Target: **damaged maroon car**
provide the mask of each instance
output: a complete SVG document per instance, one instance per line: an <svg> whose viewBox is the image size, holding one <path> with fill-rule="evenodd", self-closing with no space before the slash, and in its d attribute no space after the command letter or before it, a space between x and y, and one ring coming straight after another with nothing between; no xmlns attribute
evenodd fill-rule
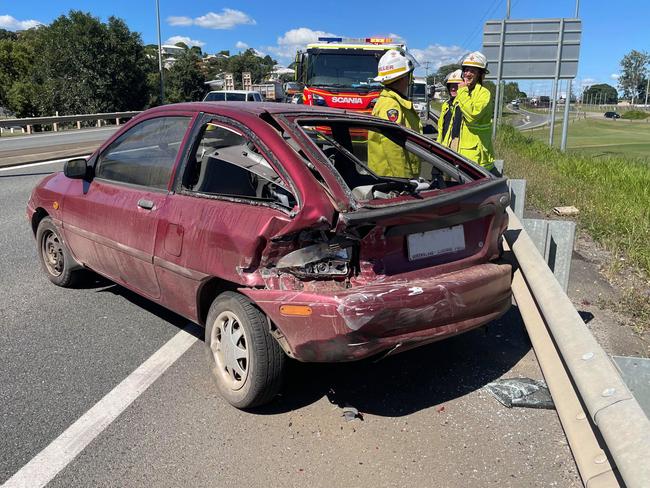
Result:
<svg viewBox="0 0 650 488"><path fill-rule="evenodd" d="M64 172L48 176L34 189L26 211L37 241L41 264L49 279L60 286L74 286L90 269L204 326L207 358L221 394L233 405L242 409L268 402L279 391L286 357L312 362L352 361L375 355L399 352L474 329L502 315L511 306L510 266L499 261L509 195L506 183L429 139L387 121L336 110L281 104L211 103L174 104L145 111L129 122L87 159L74 159L65 164ZM391 141L400 153L420 168L419 179L395 178L370 171L368 141L379 136Z"/></svg>

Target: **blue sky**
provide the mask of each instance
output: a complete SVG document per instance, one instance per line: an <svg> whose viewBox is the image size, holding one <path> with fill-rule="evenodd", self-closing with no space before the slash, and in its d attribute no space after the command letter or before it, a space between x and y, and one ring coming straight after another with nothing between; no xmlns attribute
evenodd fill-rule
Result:
<svg viewBox="0 0 650 488"><path fill-rule="evenodd" d="M297 48L325 33L353 37L399 35L420 60L430 60L433 67L455 61L465 53L481 48L483 21L491 19L501 19L505 14L507 0L466 0L461 3L462 15L443 11L444 7L453 3L413 0L407 3L381 0L365 1L294 3L243 0L233 1L215 1L195 0L183 2L160 0L162 42L182 40L187 43L200 45L205 52L213 53L226 48L233 53L249 47L270 55L284 65L289 63ZM583 21L583 35L578 76L575 84L579 87L601 82L615 85L620 58L633 49L650 51L650 4L643 0L622 0L615 2L600 0L581 0L580 16ZM155 0L64 0L48 1L32 0L28 2L1 2L0 7L0 28L15 30L31 26L36 22L46 24L72 9L87 11L105 21L111 14L124 19L130 29L140 33L145 43L156 43ZM574 17L575 0L511 0L511 19ZM550 91L551 82L520 82L520 88L532 95ZM404 11L395 11L397 5L403 5Z"/></svg>

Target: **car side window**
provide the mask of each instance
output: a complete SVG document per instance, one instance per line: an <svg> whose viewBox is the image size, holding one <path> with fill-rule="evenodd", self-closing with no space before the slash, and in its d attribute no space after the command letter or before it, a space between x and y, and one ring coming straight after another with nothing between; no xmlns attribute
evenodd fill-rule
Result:
<svg viewBox="0 0 650 488"><path fill-rule="evenodd" d="M183 180L183 188L198 193L256 200L280 205L286 208L293 208L296 204L296 200L290 188L252 142L238 132L209 122L202 128L200 140L189 160Z"/></svg>
<svg viewBox="0 0 650 488"><path fill-rule="evenodd" d="M136 125L123 134L99 155L95 173L96 177L114 181L162 189L167 188L181 143L192 118L185 116L175 116L173 117L162 117L146 120Z"/></svg>

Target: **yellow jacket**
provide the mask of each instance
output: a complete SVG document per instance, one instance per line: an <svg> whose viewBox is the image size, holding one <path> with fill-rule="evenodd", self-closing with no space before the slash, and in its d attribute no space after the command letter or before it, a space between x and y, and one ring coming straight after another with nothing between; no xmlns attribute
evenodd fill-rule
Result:
<svg viewBox="0 0 650 488"><path fill-rule="evenodd" d="M438 121L438 132L437 137L435 141L449 148L451 142L450 138L456 109L457 106L450 100L443 102L443 103ZM446 115L451 109L451 114L450 121L448 125L446 133L444 133L444 119Z"/></svg>
<svg viewBox="0 0 650 488"><path fill-rule="evenodd" d="M458 152L467 158L474 161L489 170L494 169L494 152L491 138L493 105L489 90L478 83L470 93L467 87L459 87L454 103L463 115Z"/></svg>
<svg viewBox="0 0 650 488"><path fill-rule="evenodd" d="M420 173L420 161L418 157L394 143L377 131L369 131L368 140L368 167L379 176L388 176L406 178L417 178ZM402 97L393 90L384 88L381 93L376 103L372 114L377 117L394 122L420 133L422 133L422 125L419 117L413 106L412 102Z"/></svg>

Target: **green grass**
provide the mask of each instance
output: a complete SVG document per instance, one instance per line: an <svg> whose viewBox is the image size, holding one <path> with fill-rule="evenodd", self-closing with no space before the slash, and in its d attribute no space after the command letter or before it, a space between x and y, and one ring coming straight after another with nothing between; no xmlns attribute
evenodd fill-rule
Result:
<svg viewBox="0 0 650 488"><path fill-rule="evenodd" d="M520 133L511 126L504 125L499 128L496 146L497 157L505 160L505 170L508 177L527 179L527 203L534 208L547 212L553 207L572 205L581 211L577 217L577 224L617 256L626 256L629 263L650 275L650 164L646 161L625 156L603 156L595 158L592 154L580 152L563 153L528 135ZM587 124L581 137L575 136L574 141L585 145L589 137ZM609 121L586 121L590 123L596 122L595 128L604 124L610 127ZM620 129L616 122L611 122L614 131ZM638 130L650 130L650 123L647 128Z"/></svg>
<svg viewBox="0 0 650 488"><path fill-rule="evenodd" d="M636 120L643 120L649 117L650 117L650 113L639 110L631 110L626 112L621 116L623 119Z"/></svg>
<svg viewBox="0 0 650 488"><path fill-rule="evenodd" d="M645 121L637 122L608 119L600 119L589 118L581 120L570 121L567 143L567 148L571 151L598 157L614 157L640 159L650 162L650 123ZM525 134L541 141L548 141L549 127L543 127L529 131ZM554 134L555 144L559 145L561 140L561 124L556 123Z"/></svg>

